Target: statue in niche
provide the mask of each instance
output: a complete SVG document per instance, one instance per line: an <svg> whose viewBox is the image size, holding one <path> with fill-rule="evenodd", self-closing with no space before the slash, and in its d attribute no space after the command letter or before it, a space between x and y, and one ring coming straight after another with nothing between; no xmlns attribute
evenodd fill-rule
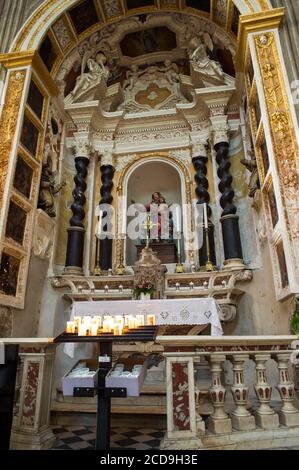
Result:
<svg viewBox="0 0 299 470"><path fill-rule="evenodd" d="M254 152L253 150L249 150L248 153L251 158L249 159L241 159L241 162L247 169L251 174L248 186L248 195L250 198L254 198L255 194L258 189L260 189L260 183L258 173L257 164Z"/></svg>
<svg viewBox="0 0 299 470"><path fill-rule="evenodd" d="M156 231L157 237L155 241L158 242L173 242L173 226L172 215L168 205L164 196L159 192L153 192L151 203L146 206L147 213L151 211L153 222L157 228Z"/></svg>
<svg viewBox="0 0 299 470"><path fill-rule="evenodd" d="M106 56L101 52L97 54L95 58L91 57L87 58L89 56L85 54L82 61L81 75L77 78L75 87L73 91L71 92L71 96L75 99L78 95L88 91L91 88L100 83L103 76L106 81L109 75L109 69L105 65L107 61ZM85 71L87 65L88 72Z"/></svg>
<svg viewBox="0 0 299 470"><path fill-rule="evenodd" d="M208 56L207 49L212 51L214 46L212 40L208 34L204 36L204 42L197 36L191 39L189 46L189 57L192 64L193 64L194 70L218 79L223 79L224 75L221 65L217 62L213 60Z"/></svg>
<svg viewBox="0 0 299 470"><path fill-rule="evenodd" d="M42 209L46 214L52 218L56 217L55 207L54 196L60 192L62 188L66 185L66 181L59 184L55 184L55 177L52 170L52 160L49 154L45 164L43 164L42 171L38 204L38 208Z"/></svg>

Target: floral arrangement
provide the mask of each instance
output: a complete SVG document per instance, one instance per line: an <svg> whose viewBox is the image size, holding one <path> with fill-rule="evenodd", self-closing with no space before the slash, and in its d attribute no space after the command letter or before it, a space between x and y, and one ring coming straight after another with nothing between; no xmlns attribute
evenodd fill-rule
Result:
<svg viewBox="0 0 299 470"><path fill-rule="evenodd" d="M146 283L136 285L134 291L135 298L139 298L140 296L140 294L148 294L152 295L155 291L155 287L150 283L144 282Z"/></svg>

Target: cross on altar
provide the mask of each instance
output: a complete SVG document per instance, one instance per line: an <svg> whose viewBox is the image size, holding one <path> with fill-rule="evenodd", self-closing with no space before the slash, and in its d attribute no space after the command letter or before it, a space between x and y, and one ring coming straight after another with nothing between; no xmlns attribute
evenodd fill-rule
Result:
<svg viewBox="0 0 299 470"><path fill-rule="evenodd" d="M146 221L143 225L143 228L146 229L147 234L146 239L146 248L150 247L149 246L150 238L150 231L156 226L158 226L158 224L154 224L151 219L151 216L149 215L147 215Z"/></svg>

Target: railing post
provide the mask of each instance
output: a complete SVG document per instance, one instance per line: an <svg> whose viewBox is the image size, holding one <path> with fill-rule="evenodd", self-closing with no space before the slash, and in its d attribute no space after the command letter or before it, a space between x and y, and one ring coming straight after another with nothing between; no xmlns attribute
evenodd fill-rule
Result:
<svg viewBox="0 0 299 470"><path fill-rule="evenodd" d="M289 426L295 426L299 425L299 410L295 407L294 403L295 399L295 389L293 381L290 380L289 371L289 360L291 352L281 352L276 355L278 363L280 381L277 387L279 391L281 399L283 403L282 409L280 411L280 421L282 425Z"/></svg>
<svg viewBox="0 0 299 470"><path fill-rule="evenodd" d="M169 439L179 438L188 439L196 437L196 424L195 401L193 357L169 357L166 352L166 367L167 389L167 435Z"/></svg>
<svg viewBox="0 0 299 470"><path fill-rule="evenodd" d="M260 403L260 405L256 413L256 419L257 425L264 429L271 429L279 427L279 417L270 406L270 402L272 393L272 386L268 383L266 367L266 362L271 358L271 354L265 354L255 354L253 357L256 363L256 367L257 381L254 387L256 395Z"/></svg>
<svg viewBox="0 0 299 470"><path fill-rule="evenodd" d="M221 380L222 364L226 359L226 355L217 353L212 353L208 360L209 360L211 368L212 378L212 382L209 391L212 403L214 407L214 413L209 417L208 424L208 430L216 434L227 434L232 432L232 428L231 419L224 410L224 405L225 401L226 393L225 387L222 385Z"/></svg>
<svg viewBox="0 0 299 470"><path fill-rule="evenodd" d="M20 354L23 365L23 370L21 371L21 382L19 402L17 407L18 413L14 418L11 439L11 448L18 450L41 450L50 449L53 445L55 441L55 437L49 425L50 406L52 383L52 375L55 352L55 346L46 344L45 346L35 345L20 348Z"/></svg>
<svg viewBox="0 0 299 470"><path fill-rule="evenodd" d="M244 363L249 359L249 355L235 354L232 357L233 361L234 383L231 389L232 393L236 406L235 410L231 414L232 425L234 429L242 431L251 430L256 429L255 418L247 409L248 392L248 388L244 381Z"/></svg>

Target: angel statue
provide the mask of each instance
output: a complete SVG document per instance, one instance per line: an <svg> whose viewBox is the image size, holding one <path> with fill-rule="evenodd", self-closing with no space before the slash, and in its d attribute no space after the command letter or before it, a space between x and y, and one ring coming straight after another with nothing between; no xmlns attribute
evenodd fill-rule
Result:
<svg viewBox="0 0 299 470"><path fill-rule="evenodd" d="M54 200L54 196L59 193L64 186L67 186L65 181L59 184L55 184L55 177L52 170L52 160L49 154L45 163L43 164L42 169L40 188L38 203L38 208L42 209L48 215L52 218L56 217L55 204Z"/></svg>
<svg viewBox="0 0 299 470"><path fill-rule="evenodd" d="M207 51L208 48L211 52L214 47L213 43L208 33L205 33L204 38L204 42L197 36L192 38L189 44L189 55L191 63L193 63L195 70L201 73L220 79L224 77L224 73L220 64L217 62L209 58Z"/></svg>
<svg viewBox="0 0 299 470"><path fill-rule="evenodd" d="M80 94L87 91L91 88L97 84L101 83L101 78L104 77L107 81L109 74L109 69L105 65L107 61L105 55L101 52L97 54L95 58L89 57L88 50L82 59L81 75L77 78L75 87L71 94L74 99ZM88 68L88 72L85 72L86 64Z"/></svg>
<svg viewBox="0 0 299 470"><path fill-rule="evenodd" d="M258 172L257 163L254 152L253 150L249 150L248 153L251 158L249 159L241 159L241 164L244 165L251 174L248 186L248 196L252 198L254 197L257 190L260 189L260 184Z"/></svg>

